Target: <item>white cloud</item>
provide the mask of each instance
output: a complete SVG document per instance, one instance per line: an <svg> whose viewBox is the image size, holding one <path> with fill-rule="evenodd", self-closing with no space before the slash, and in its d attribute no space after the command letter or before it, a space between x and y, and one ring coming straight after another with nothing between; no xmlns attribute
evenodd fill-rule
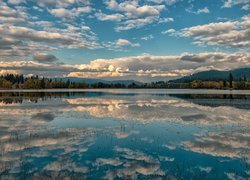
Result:
<svg viewBox="0 0 250 180"><path fill-rule="evenodd" d="M85 25L86 26L82 26L81 29L85 31L90 31L92 29L90 27Z"/></svg>
<svg viewBox="0 0 250 180"><path fill-rule="evenodd" d="M250 66L250 53L244 52L231 53L233 54L218 52L207 52L209 53L191 54L182 54L178 56L140 56L126 57L111 59L96 59L87 64L70 65L66 64L62 64L55 60L53 56L46 54L40 54L37 61L0 61L0 70L18 70L26 74L32 73L42 75L72 76L94 78L115 78L119 79L123 78L138 79L145 81L162 78L167 79L172 79L177 77L191 74L196 72L208 70L228 70L233 68ZM120 46L124 46L128 44L126 41L119 41Z"/></svg>
<svg viewBox="0 0 250 180"><path fill-rule="evenodd" d="M243 10L247 10L245 11L250 10L250 4L245 4L247 5L242 6L241 10L242 9Z"/></svg>
<svg viewBox="0 0 250 180"><path fill-rule="evenodd" d="M164 31L162 31L162 34L171 34L176 32L175 29L168 29Z"/></svg>
<svg viewBox="0 0 250 180"><path fill-rule="evenodd" d="M90 31L86 31L82 32L80 28L71 25L67 25L67 29L61 29L55 28L48 26L46 30L39 30L39 31L31 28L18 26L6 25L0 25L0 34L9 39L19 39L17 40L21 42L26 46L30 46L35 43L41 43L40 47L44 47L44 44L56 45L60 47L75 48L87 48L91 49L96 48L100 48L100 44L96 43L95 34L94 34ZM15 46L10 48L15 49ZM25 47L19 47L23 49ZM33 46L36 47L38 46Z"/></svg>
<svg viewBox="0 0 250 180"><path fill-rule="evenodd" d="M116 42L117 45L120 46L127 46L136 47L141 45L138 43L132 43L129 41L125 39L118 39Z"/></svg>
<svg viewBox="0 0 250 180"><path fill-rule="evenodd" d="M103 47L108 50L117 51L126 51L126 48L129 47L138 47L141 45L138 43L133 43L126 39L118 38L120 39L118 39L115 41L110 41L104 42L102 43L102 47Z"/></svg>
<svg viewBox="0 0 250 180"><path fill-rule="evenodd" d="M74 39L71 37L66 35L66 36L63 35L59 33L50 32L42 31L37 31L33 29L27 28L26 27L14 26L0 25L0 33L3 35L15 38L16 39L22 40L26 40L26 39L39 42L58 43L65 44L69 44L73 43Z"/></svg>
<svg viewBox="0 0 250 180"><path fill-rule="evenodd" d="M17 5L18 4L25 2L25 0L8 0L8 3Z"/></svg>
<svg viewBox="0 0 250 180"><path fill-rule="evenodd" d="M250 0L226 0L224 3L223 7L226 8L230 8L236 5L243 4L245 4L250 3Z"/></svg>
<svg viewBox="0 0 250 180"><path fill-rule="evenodd" d="M178 1L176 0L165 0L165 1L168 5L172 5L176 3Z"/></svg>
<svg viewBox="0 0 250 180"><path fill-rule="evenodd" d="M26 13L24 9L17 9L9 7L6 3L2 2L0 2L0 23L10 24L21 23L27 22L26 21L28 17L29 17L27 13Z"/></svg>
<svg viewBox="0 0 250 180"><path fill-rule="evenodd" d="M124 12L125 14L128 18L137 18L151 16L157 16L159 15L161 11L165 9L165 6L163 5L158 5L154 6L146 5L139 6L138 2L136 0L134 1L125 1L121 3L117 3L116 0L109 0L111 1L106 1L108 8L112 9L112 10Z"/></svg>
<svg viewBox="0 0 250 180"><path fill-rule="evenodd" d="M239 47L249 47L250 45L250 16L244 16L238 21L232 21L213 23L202 25L195 26L188 28L183 29L180 33L180 36L191 37L195 38L196 42L196 44L202 44L222 46Z"/></svg>
<svg viewBox="0 0 250 180"><path fill-rule="evenodd" d="M70 19L71 15L71 11L63 8L58 8L60 9L54 9L50 10L50 13L54 15L55 16L65 18L65 17L69 17Z"/></svg>
<svg viewBox="0 0 250 180"><path fill-rule="evenodd" d="M206 7L202 8L204 9L198 9L197 14L206 13L210 13L209 9Z"/></svg>
<svg viewBox="0 0 250 180"><path fill-rule="evenodd" d="M245 52L241 52L230 54L219 52L210 52L212 53L189 54L183 54L179 56L140 56L128 57L112 59L99 59L92 61L88 64L81 65L75 66L81 69L91 69L97 71L92 73L71 72L68 76L93 77L129 77L136 80L136 77L145 77L144 80L150 77L175 77L187 75L197 72L202 71L215 69L218 70L226 70L238 67L246 66L250 66L250 54Z"/></svg>
<svg viewBox="0 0 250 180"><path fill-rule="evenodd" d="M150 17L136 19L132 19L125 21L121 23L115 28L117 32L118 31L122 31L126 30L135 29L141 28L147 25L152 23L158 19L159 18L152 16L148 16Z"/></svg>
<svg viewBox="0 0 250 180"><path fill-rule="evenodd" d="M177 1L178 0L148 0L146 1L157 3L158 4L165 3L170 6L171 5L175 4Z"/></svg>
<svg viewBox="0 0 250 180"><path fill-rule="evenodd" d="M97 12L99 13L95 13L95 17L96 16L98 20L105 21L121 21L124 17L123 15L118 13L112 14L105 14L101 12Z"/></svg>
<svg viewBox="0 0 250 180"><path fill-rule="evenodd" d="M197 14L197 15L200 14L206 14L210 13L210 10L206 7L205 7L201 9L199 9L195 11L193 10L193 6L192 6L188 8L186 8L186 11L190 13Z"/></svg>
<svg viewBox="0 0 250 180"><path fill-rule="evenodd" d="M119 3L115 0L106 0L105 3L107 6L107 8L111 10L120 12L124 17L124 21L119 22L116 28L115 27L116 31L121 31L139 28L143 27L154 22L158 20L161 12L165 9L165 5L140 5L138 1L137 0L131 1L124 1L120 3Z"/></svg>
<svg viewBox="0 0 250 180"><path fill-rule="evenodd" d="M44 7L50 7L63 8L71 6L75 4L78 5L90 5L90 1L88 0L29 0L31 1L35 1L39 6Z"/></svg>
<svg viewBox="0 0 250 180"><path fill-rule="evenodd" d="M51 55L51 51L53 51L64 48L71 49L101 49L119 51L129 51L134 47L141 46L138 42L128 39L126 33L116 33L113 40L101 42L97 34L94 33L96 22L92 23L91 20L110 21L114 21L116 31L122 31L142 28L150 24L158 26L161 23L173 22L174 19L163 14L167 6L175 4L176 0L151 0L147 2L136 0L104 0L106 8L100 10L95 8L90 1L80 0L63 0L59 1L53 0L11 0L4 2L0 1L0 61L4 62L8 61L17 63L4 66L2 62L2 69L17 71L33 72L32 67L40 73L50 72L50 74L60 71L59 75L71 76L73 75L91 77L128 77L135 78L139 77L143 79L155 77L175 77L185 75L202 70L230 68L243 66L243 63L248 64L249 55L242 52L231 53L231 55L225 53L221 55L209 53L195 54L184 54L177 56L153 56L149 54L142 56L127 57L100 61L101 60L94 60L87 64L73 66L67 65L62 65ZM201 46L224 46L245 48L250 46L249 34L250 23L249 16L245 16L238 20L212 23L190 27L177 31L173 29L167 29L161 33L173 36L179 36L190 37L194 39L193 44ZM42 13L50 13L58 18L54 21L42 18ZM149 35L133 37L138 40L149 40L155 37L148 32ZM197 14L209 12L209 8L205 7L194 11ZM242 9L248 9L248 3L241 1ZM29 9L27 4L33 2L32 6ZM28 14L35 10L37 14ZM85 19L82 15L88 14ZM228 1L233 5L235 2ZM137 53L141 54L145 50ZM103 62L103 66L98 63ZM70 70L65 70L66 66ZM236 59L235 62L231 59ZM224 62L228 63L226 66Z"/></svg>
<svg viewBox="0 0 250 180"><path fill-rule="evenodd" d="M159 23L165 23L170 22L174 22L174 19L172 18L159 18L158 24Z"/></svg>
<svg viewBox="0 0 250 180"><path fill-rule="evenodd" d="M142 37L141 38L141 39L146 41L149 40L154 39L154 37L151 33L150 35Z"/></svg>
<svg viewBox="0 0 250 180"><path fill-rule="evenodd" d="M57 17L62 18L69 19L73 18L78 17L82 14L85 13L90 13L92 10L92 8L88 6L84 7L82 7L70 9L63 8L53 9L49 10L50 13Z"/></svg>

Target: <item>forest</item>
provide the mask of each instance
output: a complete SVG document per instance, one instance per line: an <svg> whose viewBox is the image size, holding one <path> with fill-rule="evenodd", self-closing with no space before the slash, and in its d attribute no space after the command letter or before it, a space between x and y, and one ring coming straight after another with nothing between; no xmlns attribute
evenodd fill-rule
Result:
<svg viewBox="0 0 250 180"><path fill-rule="evenodd" d="M138 84L134 83L127 85L119 83L104 83L100 82L91 84L83 82L72 82L68 79L57 79L41 77L37 75L28 77L23 75L13 74L0 75L0 89L68 89L66 88L73 89L77 89L100 88L154 88L179 89L250 89L250 83L247 79L243 78L236 81L230 73L228 80L220 81L208 81L194 80L190 82L182 83L175 83L167 81L162 81L147 83L142 83Z"/></svg>

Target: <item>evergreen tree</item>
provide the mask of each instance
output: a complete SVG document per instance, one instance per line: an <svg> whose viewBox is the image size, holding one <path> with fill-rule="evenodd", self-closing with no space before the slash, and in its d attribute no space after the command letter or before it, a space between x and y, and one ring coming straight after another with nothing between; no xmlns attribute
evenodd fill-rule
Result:
<svg viewBox="0 0 250 180"><path fill-rule="evenodd" d="M41 84L41 88L44 89L45 89L46 85L45 78L43 77L40 84Z"/></svg>
<svg viewBox="0 0 250 180"><path fill-rule="evenodd" d="M69 79L68 79L66 84L67 88L70 88L70 84L71 84Z"/></svg>
<svg viewBox="0 0 250 180"><path fill-rule="evenodd" d="M230 71L229 78L229 83L231 90L233 87L233 76L231 72Z"/></svg>

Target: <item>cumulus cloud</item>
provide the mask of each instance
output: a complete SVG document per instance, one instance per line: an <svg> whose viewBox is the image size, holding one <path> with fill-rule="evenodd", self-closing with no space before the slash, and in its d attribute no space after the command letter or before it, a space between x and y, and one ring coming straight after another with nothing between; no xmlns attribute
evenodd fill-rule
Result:
<svg viewBox="0 0 250 180"><path fill-rule="evenodd" d="M46 21L43 21L38 24L43 28L39 30L34 28L28 27L9 25L0 25L0 33L3 37L0 40L0 46L2 47L0 50L1 54L0 56L9 59L13 58L13 60L24 60L25 57L26 61L28 57L38 53L45 53L46 51L55 50L59 48L71 48L94 49L102 47L97 42L96 36L91 30L88 26L84 25L80 27L73 26L68 24L65 29L56 28L50 23Z"/></svg>
<svg viewBox="0 0 250 180"><path fill-rule="evenodd" d="M59 63L56 57L50 54L50 53L63 48L72 49L89 49L87 50L100 49L128 52L134 48L140 50L139 46L145 45L133 40L144 40L144 44L148 40L155 38L150 32L140 37L127 37L125 32L116 33L112 40L102 41L98 34L94 33L95 28L92 24L88 24L82 19L82 15L87 14L86 18L95 18L101 21L115 21L115 31L123 31L141 28L153 23L157 26L162 23L173 22L173 18L166 16L162 16L168 5L173 5L178 1L172 0L150 0L146 2L135 0L117 1L119 0L104 0L104 7L101 9L96 9L90 1L74 0L64 0L60 1L50 0L10 0L5 2L1 1L0 12L0 52L1 72L8 71L15 71L27 73L34 73L63 76L95 77L106 78L128 78L132 79L137 78L141 80L158 78L174 78L185 75L204 70L217 69L221 70L234 68L249 65L249 53L245 52L243 48L250 47L249 32L250 25L249 16L245 16L238 20L212 23L185 28L179 31L171 28L161 32L170 36L188 37L194 39L193 44L200 46L221 46L242 48L242 51L231 53L212 52L195 54L190 54L184 53L180 55L172 56L152 56L146 53L142 56L124 57L112 59L97 59L85 64L69 65ZM41 12L48 13L49 17L54 16L55 22L48 19L44 19L40 17ZM205 13L209 12L208 6L194 11L197 13ZM36 17L29 14L31 9L38 11ZM27 6L31 1L35 4L31 8ZM247 7L248 3L240 3L243 5Z"/></svg>
<svg viewBox="0 0 250 180"><path fill-rule="evenodd" d="M17 5L18 4L25 2L25 0L8 0L8 3Z"/></svg>
<svg viewBox="0 0 250 180"><path fill-rule="evenodd" d="M243 66L250 66L250 54L246 52L239 52L230 54L226 53L218 52L210 52L212 53L189 54L185 53L179 56L139 56L119 58L106 60L107 59L99 59L92 61L88 64L76 66L80 69L89 69L102 70L103 72L84 73L78 72L72 72L68 75L71 76L89 77L93 76L102 77L131 77L129 78L143 77L146 79L150 77L159 77L172 78L186 75L201 71L216 69L217 70L223 70L230 69Z"/></svg>
<svg viewBox="0 0 250 180"><path fill-rule="evenodd" d="M167 17L169 18L160 18L158 22L158 23L162 23L173 22L175 20L172 18Z"/></svg>
<svg viewBox="0 0 250 180"><path fill-rule="evenodd" d="M7 37L8 37L20 40L29 40L37 42L44 42L54 44L59 43L57 44L66 45L76 45L77 41L79 44L79 40L73 34L67 33L62 34L58 32L54 32L40 31L35 30L30 28L18 26L4 25L0 25L0 34L4 35Z"/></svg>
<svg viewBox="0 0 250 180"><path fill-rule="evenodd" d="M85 1L79 0L59 0L61 1L55 0L28 0L31 1L35 1L39 6L44 7L52 7L63 8L61 7L65 8L73 5L90 5L90 1L88 0L83 0Z"/></svg>
<svg viewBox="0 0 250 180"><path fill-rule="evenodd" d="M247 5L242 6L241 10L242 9L243 10L247 10L245 11L250 10L250 4L245 4Z"/></svg>
<svg viewBox="0 0 250 180"><path fill-rule="evenodd" d="M242 47L249 47L250 45L250 16L244 16L238 21L228 21L224 22L212 23L185 28L180 32L180 36L188 37L192 37L197 41L194 43L198 44L205 43L206 45L221 46L228 46L237 48Z"/></svg>
<svg viewBox="0 0 250 180"><path fill-rule="evenodd" d="M17 9L9 7L6 3L2 2L0 2L0 23L13 24L20 23L24 23L29 16L28 15L24 10Z"/></svg>
<svg viewBox="0 0 250 180"><path fill-rule="evenodd" d="M125 51L125 49L123 48L130 47L139 47L140 45L140 43L133 43L126 39L118 38L120 39L118 39L115 41L110 41L102 43L102 46L109 50L118 51Z"/></svg>
<svg viewBox="0 0 250 180"><path fill-rule="evenodd" d="M154 37L151 33L150 35L142 37L141 38L141 39L146 41L149 40L154 39Z"/></svg>
<svg viewBox="0 0 250 180"><path fill-rule="evenodd" d="M92 8L88 6L84 7L80 7L71 9L61 8L53 9L49 10L50 13L57 17L67 19L71 19L77 17L79 17L81 14L86 13L90 13L92 10Z"/></svg>
<svg viewBox="0 0 250 180"><path fill-rule="evenodd" d="M250 0L226 0L223 5L224 8L230 8L236 5L243 4L245 4L250 3Z"/></svg>
<svg viewBox="0 0 250 180"><path fill-rule="evenodd" d="M58 60L54 55L50 54L47 54L42 53L38 54L35 54L33 57L34 60L40 62L44 62L44 63L48 62L49 63L54 62Z"/></svg>
<svg viewBox="0 0 250 180"><path fill-rule="evenodd" d="M120 11L124 12L127 17L133 18L137 18L151 16L156 16L160 14L160 11L164 10L166 6L162 5L158 5L154 6L145 5L139 6L139 5L138 1L125 1L121 3L117 3L116 0L109 0L111 1L106 1L107 6L111 9L113 10Z"/></svg>
<svg viewBox="0 0 250 180"><path fill-rule="evenodd" d="M164 31L162 31L162 34L172 34L176 32L175 29L168 29Z"/></svg>
<svg viewBox="0 0 250 180"><path fill-rule="evenodd" d="M146 1L153 2L158 4L162 3L166 3L168 5L172 5L176 3L178 1L176 0L148 0Z"/></svg>
<svg viewBox="0 0 250 180"><path fill-rule="evenodd" d="M117 30L115 31L123 31L132 29L136 29L141 28L147 25L152 23L158 19L158 17L153 16L149 16L145 18L131 19L128 20L120 23L115 29Z"/></svg>
<svg viewBox="0 0 250 180"><path fill-rule="evenodd" d="M94 49L105 48L98 41L97 35L92 30L84 21L76 24L71 20L77 17L80 18L84 14L88 14L94 11L89 1L75 0L49 1L45 0L38 1L28 0L9 0L8 3L1 1L0 4L0 60L7 61L26 61L31 59L34 55L43 53L44 55L49 51L54 51L62 48L77 49ZM62 19L64 21L53 21L46 19L39 15L31 15L30 9L37 10L40 12L49 12L54 16ZM34 3L34 6L28 7L30 2Z"/></svg>
<svg viewBox="0 0 250 180"><path fill-rule="evenodd" d="M32 71L36 73L43 73L45 74L49 72L63 76L67 76L86 77L90 78L94 77L105 78L119 78L139 79L143 81L147 80L148 81L153 80L149 78L158 78L171 79L201 71L210 70L228 70L233 68L250 66L250 54L247 52L225 53L221 52L208 52L206 53L192 54L184 53L178 56L153 56L149 55L126 57L110 59L97 59L85 64L72 65L56 63L47 63L50 62L54 62L54 57L46 54L41 54L36 57L40 61L16 61L8 62L4 61L0 62L0 69L7 70L20 70L25 72ZM119 46L132 46L127 41L122 40L118 41Z"/></svg>
<svg viewBox="0 0 250 180"><path fill-rule="evenodd" d="M106 4L108 9L122 13L123 16L125 20L120 22L116 28L115 27L116 31L122 31L127 30L144 27L144 26L152 23L158 20L161 12L165 9L165 5L140 5L138 1L137 0L133 1L126 1L119 3L115 0L106 0L105 3Z"/></svg>
<svg viewBox="0 0 250 180"><path fill-rule="evenodd" d="M118 39L116 42L117 45L120 46L129 46L136 47L141 45L138 43L132 43L129 41L125 39Z"/></svg>
<svg viewBox="0 0 250 180"><path fill-rule="evenodd" d="M206 14L210 13L210 9L209 11L208 7L206 7L199 9L195 11L193 10L193 6L191 6L191 7L186 9L186 11L190 13L197 14L197 15L200 14Z"/></svg>
<svg viewBox="0 0 250 180"><path fill-rule="evenodd" d="M101 12L97 12L99 13L95 13L95 17L96 16L98 20L103 21L122 21L120 20L124 18L124 17L123 15L118 13L112 14L105 14Z"/></svg>
<svg viewBox="0 0 250 180"><path fill-rule="evenodd" d="M13 39L12 38L0 37L0 48L3 49L7 49L12 48L9 46L16 45L20 45L23 43L19 40Z"/></svg>

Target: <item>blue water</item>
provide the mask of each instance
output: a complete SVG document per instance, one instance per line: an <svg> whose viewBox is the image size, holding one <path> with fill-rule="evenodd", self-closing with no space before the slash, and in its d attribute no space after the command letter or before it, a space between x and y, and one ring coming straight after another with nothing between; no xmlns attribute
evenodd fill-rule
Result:
<svg viewBox="0 0 250 180"><path fill-rule="evenodd" d="M10 92L0 93L0 179L62 179L66 178L75 179L188 179L250 179L250 95L242 93L230 95L230 94L213 93L185 94L164 93L156 90L152 93L142 90L136 93L127 93L117 91L113 92L55 92Z"/></svg>

